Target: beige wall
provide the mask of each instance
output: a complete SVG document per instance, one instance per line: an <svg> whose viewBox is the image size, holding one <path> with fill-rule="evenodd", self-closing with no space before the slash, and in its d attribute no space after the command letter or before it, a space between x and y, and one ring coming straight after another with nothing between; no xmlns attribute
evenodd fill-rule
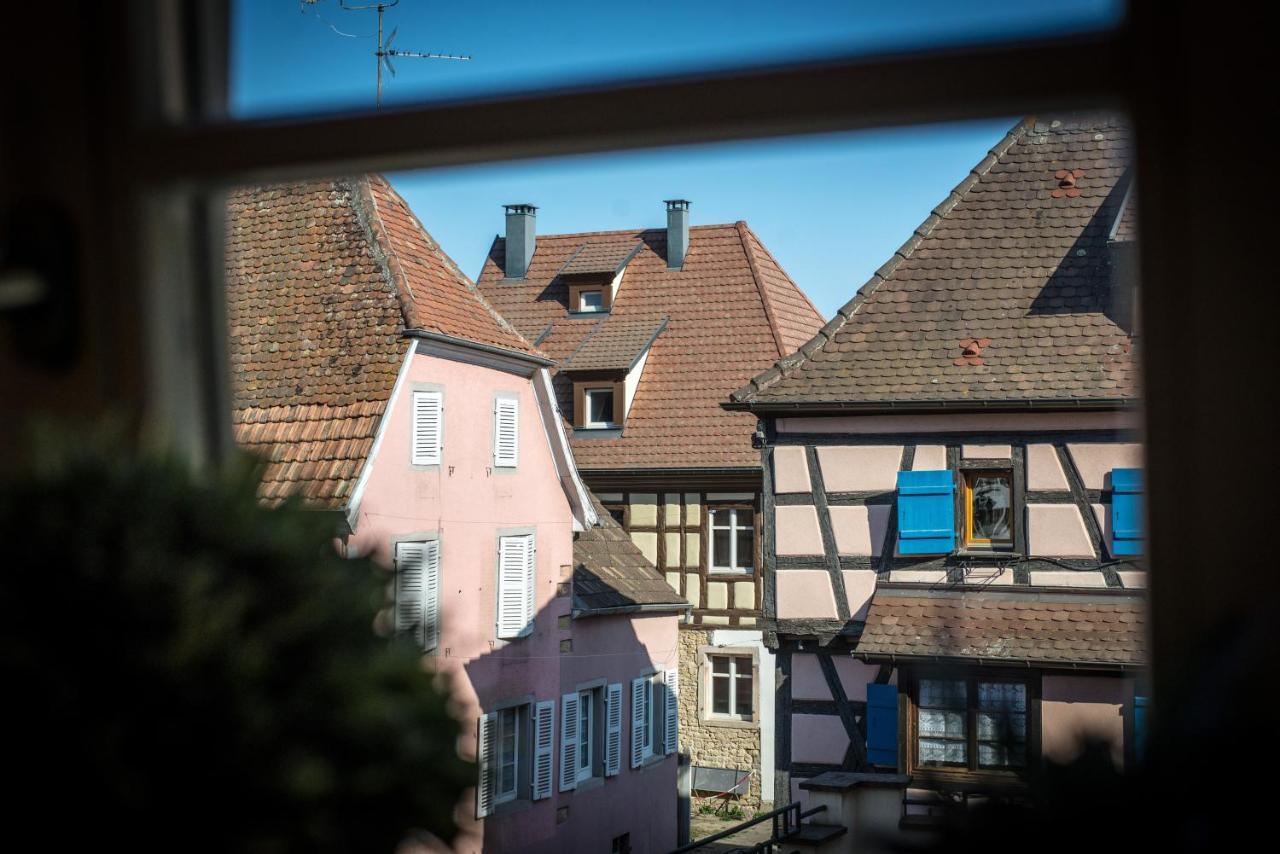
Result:
<svg viewBox="0 0 1280 854"><path fill-rule="evenodd" d="M1126 731L1130 731L1133 711L1134 683L1131 678L1068 676L1044 676L1042 684L1041 723L1042 756L1057 762L1067 762L1077 757L1085 740L1091 738L1102 739L1111 746L1112 758L1118 767L1123 767Z"/></svg>

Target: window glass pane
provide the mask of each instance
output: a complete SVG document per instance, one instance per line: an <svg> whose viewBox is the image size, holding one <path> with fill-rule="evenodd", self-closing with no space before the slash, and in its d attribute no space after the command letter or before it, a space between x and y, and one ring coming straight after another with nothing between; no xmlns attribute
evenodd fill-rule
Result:
<svg viewBox="0 0 1280 854"><path fill-rule="evenodd" d="M931 680L927 679L920 682L920 695L919 702L921 706L944 706L964 708L967 702L966 696L967 692L966 683L962 680Z"/></svg>
<svg viewBox="0 0 1280 854"><path fill-rule="evenodd" d="M753 547L754 533L749 516L744 513L743 527L739 527L736 533L737 541L737 567L743 569L751 569L754 563L753 558L754 551Z"/></svg>
<svg viewBox="0 0 1280 854"><path fill-rule="evenodd" d="M1011 537L1010 532L1011 494L1009 478L1005 475L975 476L972 481L972 525L974 539L998 541L1009 541Z"/></svg>
<svg viewBox="0 0 1280 854"><path fill-rule="evenodd" d="M965 722L966 714L960 710L955 712L921 709L918 716L918 726L921 736L942 736L954 738L963 738L965 734Z"/></svg>
<svg viewBox="0 0 1280 854"><path fill-rule="evenodd" d="M726 676L713 676L712 683L712 713L717 714L730 714L730 679Z"/></svg>
<svg viewBox="0 0 1280 854"><path fill-rule="evenodd" d="M499 713L499 768L498 793L504 795L516 792L518 743L517 725L518 721L517 709L506 709Z"/></svg>
<svg viewBox="0 0 1280 854"><path fill-rule="evenodd" d="M730 673L731 666L731 662L729 658L724 656L712 656L711 660L713 672L726 674Z"/></svg>
<svg viewBox="0 0 1280 854"><path fill-rule="evenodd" d="M1026 685L1019 683L998 683L980 682L978 686L978 708L983 709L991 709L1015 712L1026 712Z"/></svg>
<svg viewBox="0 0 1280 854"><path fill-rule="evenodd" d="M590 769L591 761L591 728L592 696L591 692L583 692L579 696L578 757L579 769Z"/></svg>
<svg viewBox="0 0 1280 854"><path fill-rule="evenodd" d="M597 311L602 309L602 295L601 291L581 291L580 296L578 310L583 311Z"/></svg>
<svg viewBox="0 0 1280 854"><path fill-rule="evenodd" d="M921 764L942 765L967 765L967 748L964 741L955 741L933 740L921 738L919 742L919 756Z"/></svg>
<svg viewBox="0 0 1280 854"><path fill-rule="evenodd" d="M713 566L725 568L730 567L731 555L730 547L731 537L731 531L724 529L714 529L712 538L713 558Z"/></svg>
<svg viewBox="0 0 1280 854"><path fill-rule="evenodd" d="M736 681L736 706L735 710L736 714L745 718L750 716L753 710L752 701L752 678L751 661L741 659L738 663L738 677Z"/></svg>
<svg viewBox="0 0 1280 854"><path fill-rule="evenodd" d="M710 510L710 524L714 527L727 527L731 525L730 515L730 511L720 509Z"/></svg>
<svg viewBox="0 0 1280 854"><path fill-rule="evenodd" d="M613 414L613 390L593 390L587 392L588 421L592 423L611 423Z"/></svg>

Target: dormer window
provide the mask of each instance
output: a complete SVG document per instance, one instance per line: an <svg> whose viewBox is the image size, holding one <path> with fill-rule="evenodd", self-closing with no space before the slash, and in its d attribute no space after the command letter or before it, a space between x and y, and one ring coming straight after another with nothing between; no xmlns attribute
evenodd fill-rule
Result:
<svg viewBox="0 0 1280 854"><path fill-rule="evenodd" d="M580 312L599 312L604 310L603 289L583 289L578 292L578 301L576 310Z"/></svg>
<svg viewBox="0 0 1280 854"><path fill-rule="evenodd" d="M587 388L583 391L585 414L583 426L589 428L606 428L614 426L615 388L611 385L593 388Z"/></svg>

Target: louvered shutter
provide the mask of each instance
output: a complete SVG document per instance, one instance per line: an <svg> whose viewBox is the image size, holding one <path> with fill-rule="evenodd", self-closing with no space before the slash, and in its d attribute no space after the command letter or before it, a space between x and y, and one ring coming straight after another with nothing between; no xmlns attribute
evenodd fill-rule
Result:
<svg viewBox="0 0 1280 854"><path fill-rule="evenodd" d="M484 714L479 720L477 734L477 752L478 778L476 800L476 818L485 818L492 810L494 801L495 771L494 766L495 758L493 754L495 746L496 732L496 713Z"/></svg>
<svg viewBox="0 0 1280 854"><path fill-rule="evenodd" d="M440 544L438 540L431 540L422 544L424 548L423 573L423 618L421 640L424 650L433 650L438 646L441 628L440 601L441 572L440 565Z"/></svg>
<svg viewBox="0 0 1280 854"><path fill-rule="evenodd" d="M897 478L898 552L905 555L922 554L948 554L955 549L955 508L954 504L955 484L952 472L948 470L899 471Z"/></svg>
<svg viewBox="0 0 1280 854"><path fill-rule="evenodd" d="M395 624L397 633L406 634L411 633L420 646L424 643L425 614L425 590L427 582L425 543L417 542L396 543L395 554L396 583Z"/></svg>
<svg viewBox="0 0 1280 854"><path fill-rule="evenodd" d="M678 748L678 669L668 669L665 674L665 714L664 737L664 753L668 755L675 753Z"/></svg>
<svg viewBox="0 0 1280 854"><path fill-rule="evenodd" d="M562 695L561 710L560 792L576 789L578 754L577 756L579 733L579 695L575 692Z"/></svg>
<svg viewBox="0 0 1280 854"><path fill-rule="evenodd" d="M870 764L891 767L896 767L898 760L898 692L896 686L887 684L871 683L867 685L867 759Z"/></svg>
<svg viewBox="0 0 1280 854"><path fill-rule="evenodd" d="M412 397L412 433L411 446L412 464L417 465L437 465L441 463L442 432L443 428L442 393L437 391L414 391Z"/></svg>
<svg viewBox="0 0 1280 854"><path fill-rule="evenodd" d="M622 706L622 683L608 684L606 691L605 776L614 776L620 773L621 756Z"/></svg>
<svg viewBox="0 0 1280 854"><path fill-rule="evenodd" d="M519 400L499 397L495 402L494 443L494 467L516 467L518 463L519 425Z"/></svg>
<svg viewBox="0 0 1280 854"><path fill-rule="evenodd" d="M1111 471L1112 497L1112 554L1116 556L1133 556L1143 554L1142 507L1143 482L1141 469L1117 469Z"/></svg>
<svg viewBox="0 0 1280 854"><path fill-rule="evenodd" d="M529 535L499 537L499 575L497 637L504 639L513 639L523 636L531 626L532 608L532 581L530 569L533 558L533 540Z"/></svg>
<svg viewBox="0 0 1280 854"><path fill-rule="evenodd" d="M640 766L644 758L643 753L646 740L646 732L647 722L646 717L649 689L649 680L643 676L632 680L631 687L631 704L632 708L631 719L631 767L636 768Z"/></svg>
<svg viewBox="0 0 1280 854"><path fill-rule="evenodd" d="M553 700L536 703L535 713L535 750L532 787L532 800L548 799L553 794L554 752L553 745L555 704Z"/></svg>
<svg viewBox="0 0 1280 854"><path fill-rule="evenodd" d="M524 617L524 627L521 635L530 633L533 627L536 611L535 607L536 591L536 541L533 535L529 535L526 539L524 587L525 594Z"/></svg>

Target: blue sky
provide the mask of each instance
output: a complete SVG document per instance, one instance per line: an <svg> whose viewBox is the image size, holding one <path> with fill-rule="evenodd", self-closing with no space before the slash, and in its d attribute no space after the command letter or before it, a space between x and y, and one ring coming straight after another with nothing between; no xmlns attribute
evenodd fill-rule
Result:
<svg viewBox="0 0 1280 854"><path fill-rule="evenodd" d="M842 305L1017 119L1009 117L948 126L499 164L390 176L430 231L470 276L478 273L493 237L502 227L502 203L531 202L539 206L538 230L549 233L663 225L663 198L690 198L693 224L746 220L827 317ZM396 49L472 54L472 62L399 59L396 78L384 78L385 105L727 66L809 58L844 51L881 51L1114 25L1120 13L1120 0L916 0L890 3L818 0L648 0L643 5L573 0L460 2L449 0L404 0L385 14L386 30L397 27ZM233 10L232 111L240 118L373 107L375 14L342 10L336 0L237 0Z"/></svg>

